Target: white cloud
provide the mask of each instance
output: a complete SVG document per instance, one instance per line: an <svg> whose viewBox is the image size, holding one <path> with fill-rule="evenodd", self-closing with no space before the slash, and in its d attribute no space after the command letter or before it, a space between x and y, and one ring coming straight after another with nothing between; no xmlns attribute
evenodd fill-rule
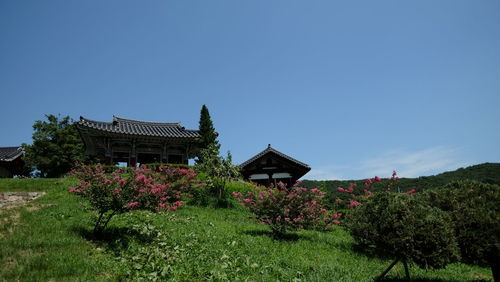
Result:
<svg viewBox="0 0 500 282"><path fill-rule="evenodd" d="M339 180L362 179L375 176L386 177L390 177L393 170L397 171L399 177L415 177L432 175L456 169L460 167L471 165L471 162L466 162L460 159L460 152L456 149L444 146L437 146L417 151L409 151L400 149L387 151L379 156L359 162L357 165L348 166L344 165L329 165L317 167L313 167L311 171L303 177L304 179L315 180Z"/></svg>
<svg viewBox="0 0 500 282"><path fill-rule="evenodd" d="M326 166L314 168L310 169L312 170L304 176L304 179L313 180L343 180L344 178L339 172L339 170L343 168L345 169L345 167L343 167L331 165L332 166Z"/></svg>
<svg viewBox="0 0 500 282"><path fill-rule="evenodd" d="M458 151L455 149L443 146L434 147L414 152L410 152L401 150L393 150L386 153L382 156L366 160L362 162L359 169L367 177L378 175L384 177L389 176L395 169L400 177L415 177L435 174L450 170L454 170L467 164L457 158Z"/></svg>

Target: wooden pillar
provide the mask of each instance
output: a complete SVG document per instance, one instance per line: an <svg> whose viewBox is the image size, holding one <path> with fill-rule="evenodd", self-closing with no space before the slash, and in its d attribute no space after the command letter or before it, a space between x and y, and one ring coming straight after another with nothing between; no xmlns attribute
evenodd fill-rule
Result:
<svg viewBox="0 0 500 282"><path fill-rule="evenodd" d="M185 150L184 150L185 152L183 156L183 163L187 165L188 163L188 147L187 145L183 145L185 146Z"/></svg>
<svg viewBox="0 0 500 282"><path fill-rule="evenodd" d="M105 165L112 165L112 149L111 147L109 138L106 138L105 141L106 146L105 153Z"/></svg>
<svg viewBox="0 0 500 282"><path fill-rule="evenodd" d="M168 158L167 151L167 145L165 142L163 145L161 156L161 160L159 160L163 163L167 163L168 161L167 156Z"/></svg>
<svg viewBox="0 0 500 282"><path fill-rule="evenodd" d="M132 167L136 167L137 162L137 158L135 144L135 140L132 141L131 151L129 157L129 166Z"/></svg>

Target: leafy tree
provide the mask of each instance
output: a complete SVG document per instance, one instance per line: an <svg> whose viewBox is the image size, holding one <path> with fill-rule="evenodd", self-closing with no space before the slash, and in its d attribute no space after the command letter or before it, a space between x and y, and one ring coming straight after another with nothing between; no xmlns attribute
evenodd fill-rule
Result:
<svg viewBox="0 0 500 282"><path fill-rule="evenodd" d="M229 151L226 158L218 155L218 147L212 144L208 148L200 150L200 158L204 162L199 162L195 165L195 169L200 172L205 173L208 177L208 183L211 194L217 198L219 205L228 205L227 201L229 196L225 188L227 183L231 180L236 179L240 176L239 167L232 164L232 156Z"/></svg>
<svg viewBox="0 0 500 282"><path fill-rule="evenodd" d="M385 254L397 258L394 262L379 278L383 277L397 261L402 260L405 266L407 278L409 278L407 261L413 262L421 268L443 268L448 264L459 259L459 250L455 236L452 223L448 214L440 209L431 207L424 201L414 195L402 194L391 192L379 192L368 198L366 202L355 209L348 216L346 220L347 226L351 234L357 242L369 249L373 248L380 254Z"/></svg>
<svg viewBox="0 0 500 282"><path fill-rule="evenodd" d="M208 149L204 153L214 153L209 157L212 158L219 156L220 145L217 139L218 135L213 125L208 108L204 105L203 105L200 113L199 130L201 137L200 149ZM204 161L202 154L199 153L197 163Z"/></svg>
<svg viewBox="0 0 500 282"><path fill-rule="evenodd" d="M50 114L45 116L48 121L36 120L33 126L34 131L33 136L33 141L32 145L27 144L23 144L25 152L24 159L29 170L38 170L37 174L41 177L58 177L70 171L74 163L78 161L85 161L84 149L84 145L74 124L72 119L68 116L62 117Z"/></svg>
<svg viewBox="0 0 500 282"><path fill-rule="evenodd" d="M495 282L500 280L500 233L500 186L488 184L470 180L456 181L437 189L426 191L423 195L430 204L448 213L454 225L455 233L459 247L461 252L462 262L470 264L489 265L491 266Z"/></svg>

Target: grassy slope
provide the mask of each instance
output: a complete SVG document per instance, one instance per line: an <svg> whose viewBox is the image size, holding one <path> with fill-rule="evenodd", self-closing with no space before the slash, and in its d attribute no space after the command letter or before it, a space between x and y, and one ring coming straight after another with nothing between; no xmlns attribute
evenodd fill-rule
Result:
<svg viewBox="0 0 500 282"><path fill-rule="evenodd" d="M59 281L78 280L112 280L136 278L139 273L143 276L163 274L175 280L247 280L268 281L302 279L308 281L367 281L379 274L391 261L387 259L374 258L354 250L352 238L340 227L331 232L302 231L284 240L274 240L266 227L247 219L248 213L241 209L216 209L189 206L174 213L153 214L148 212L135 212L121 215L113 219L105 241L92 240L87 231L91 228L88 215L78 203L78 198L66 192L66 187L71 184L71 180L0 180L0 191L24 190L49 192L48 194L23 207L0 211L0 266L0 280L55 280ZM412 277L424 280L464 281L492 277L489 269L454 263L443 270L425 271L411 267ZM393 278L404 273L400 265L389 274ZM159 237L154 236L160 231Z"/></svg>
<svg viewBox="0 0 500 282"><path fill-rule="evenodd" d="M0 191L47 191L46 195L24 206L0 211L0 266L0 281L46 281L50 280L71 281L105 280L107 278L114 280L113 273L114 261L94 248L92 243L85 240L76 230L86 227L87 217L78 204L75 197L69 194L66 189L72 181L68 179L1 179L0 184Z"/></svg>

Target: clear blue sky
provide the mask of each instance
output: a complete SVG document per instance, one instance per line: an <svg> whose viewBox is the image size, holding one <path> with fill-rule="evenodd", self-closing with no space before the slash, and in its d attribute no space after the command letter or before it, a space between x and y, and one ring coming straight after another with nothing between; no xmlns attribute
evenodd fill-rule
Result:
<svg viewBox="0 0 500 282"><path fill-rule="evenodd" d="M312 168L306 179L356 179L376 175L389 176L394 168L407 177L433 174L483 162L500 162L500 1L491 0L348 1L233 1L67 1L6 1L0 1L0 146L11 146L31 141L33 123L48 113L110 121L113 115L148 121L179 121L188 128L197 129L201 104L207 104L220 137L223 153L230 149L237 164L264 150L269 142L277 149L309 164Z"/></svg>

